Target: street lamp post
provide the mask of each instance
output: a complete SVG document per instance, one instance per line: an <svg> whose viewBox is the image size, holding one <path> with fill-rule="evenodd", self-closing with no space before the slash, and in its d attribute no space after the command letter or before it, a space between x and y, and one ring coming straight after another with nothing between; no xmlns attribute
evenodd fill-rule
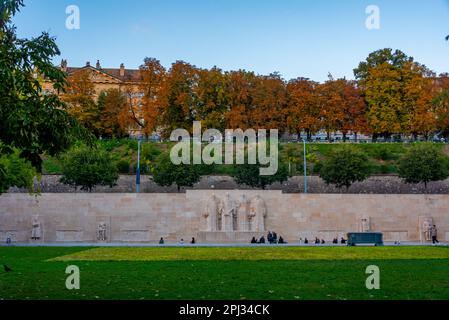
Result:
<svg viewBox="0 0 449 320"><path fill-rule="evenodd" d="M306 194L308 193L307 176L307 162L306 155L307 157L306 148L306 139L303 139L303 143L304 151L303 149L304 159L304 193Z"/></svg>
<svg viewBox="0 0 449 320"><path fill-rule="evenodd" d="M140 193L140 158L141 140L141 135L139 135L138 138L138 150L137 161L136 178L136 193Z"/></svg>

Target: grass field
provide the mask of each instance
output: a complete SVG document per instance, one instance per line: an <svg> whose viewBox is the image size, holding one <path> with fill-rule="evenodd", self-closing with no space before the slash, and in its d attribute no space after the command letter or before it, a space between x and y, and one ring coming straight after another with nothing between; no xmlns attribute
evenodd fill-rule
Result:
<svg viewBox="0 0 449 320"><path fill-rule="evenodd" d="M306 299L449 299L449 248L441 247L314 247L200 248L187 247L183 248L79 248L57 247L0 247L0 264L5 263L14 270L7 273L0 271L0 299L238 299L280 299L293 300ZM65 287L67 265L79 266L81 274L81 290L69 291ZM365 271L368 265L376 265L380 268L381 290L367 290L365 286L367 275Z"/></svg>

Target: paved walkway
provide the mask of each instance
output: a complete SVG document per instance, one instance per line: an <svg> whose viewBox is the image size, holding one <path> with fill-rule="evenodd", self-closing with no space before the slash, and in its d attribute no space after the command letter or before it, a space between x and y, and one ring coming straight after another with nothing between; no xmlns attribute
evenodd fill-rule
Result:
<svg viewBox="0 0 449 320"><path fill-rule="evenodd" d="M10 245L2 244L0 246L3 247L76 247L131 247L136 248L143 247L344 247L347 245L323 244L316 245L314 244L301 244L297 243L281 244L245 244L239 243L231 244L233 243L225 244L185 244L169 243L162 245L151 243L88 243L84 242L82 243L45 243L41 244L27 243L15 243ZM449 246L449 243L442 243L435 245L427 243L423 244L419 242L406 242L399 245L395 244L392 242L385 242L384 246L438 246L445 247Z"/></svg>

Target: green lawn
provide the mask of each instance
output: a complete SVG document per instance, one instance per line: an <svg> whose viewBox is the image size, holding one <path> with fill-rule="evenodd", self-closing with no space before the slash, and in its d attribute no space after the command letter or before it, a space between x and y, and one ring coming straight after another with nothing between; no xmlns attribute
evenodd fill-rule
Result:
<svg viewBox="0 0 449 320"><path fill-rule="evenodd" d="M309 247L204 248L72 248L50 247L0 247L0 264L5 263L15 271L7 273L0 271L0 299L286 299L290 300L301 299L449 299L449 248L439 247ZM69 265L77 265L81 271L81 290L70 291L65 288L65 268ZM367 265L377 265L381 272L381 289L369 291L365 286Z"/></svg>

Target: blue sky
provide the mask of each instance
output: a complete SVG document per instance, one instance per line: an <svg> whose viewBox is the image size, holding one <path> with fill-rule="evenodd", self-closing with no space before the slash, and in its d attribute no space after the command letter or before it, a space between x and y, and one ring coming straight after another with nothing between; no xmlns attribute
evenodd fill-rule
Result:
<svg viewBox="0 0 449 320"><path fill-rule="evenodd" d="M199 67L208 68L215 65L225 70L246 69L262 74L278 71L287 79L298 77L307 77L317 81L324 81L330 71L335 77L353 78L352 69L371 52L380 48L389 47L400 49L438 73L449 71L449 43L443 40L449 32L449 0L275 0L64 0L25 0L26 6L14 20L20 36L27 37L36 36L42 31L48 31L56 37L63 57L67 59L70 66L82 66L89 60L93 65L99 58L103 67L117 67L123 62L129 68L137 68L145 57L156 57L167 67L176 60L184 60ZM77 5L81 12L81 30L69 30L65 28L66 15L65 10L68 5ZM372 4L380 6L381 30L368 30L365 26L366 15L365 8ZM57 58L54 63L59 63L61 58Z"/></svg>

